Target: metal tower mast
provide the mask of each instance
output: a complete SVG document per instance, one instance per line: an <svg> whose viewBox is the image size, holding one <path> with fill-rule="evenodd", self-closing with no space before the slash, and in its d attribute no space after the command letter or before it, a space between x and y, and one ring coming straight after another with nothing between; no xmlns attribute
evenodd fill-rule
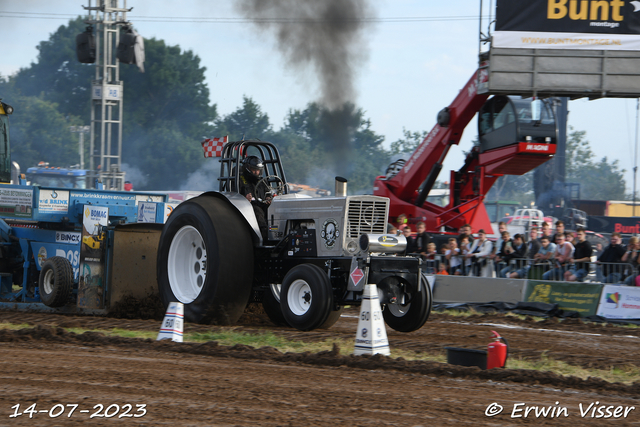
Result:
<svg viewBox="0 0 640 427"><path fill-rule="evenodd" d="M126 0L123 0L123 7L119 7L120 0L95 0L95 6L92 6L92 0L88 0L88 6L82 6L88 13L87 24L95 25L96 31L96 57L95 78L92 82L92 101L89 163L91 182L100 179L106 189L123 190L125 173L121 171L122 135L123 103L123 82L119 80L119 62L116 56L116 52L120 36L120 27L127 24L126 13L131 10L126 8Z"/></svg>

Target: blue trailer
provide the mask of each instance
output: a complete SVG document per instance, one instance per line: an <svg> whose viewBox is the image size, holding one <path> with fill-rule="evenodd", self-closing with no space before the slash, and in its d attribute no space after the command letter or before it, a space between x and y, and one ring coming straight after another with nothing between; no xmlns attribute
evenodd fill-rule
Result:
<svg viewBox="0 0 640 427"><path fill-rule="evenodd" d="M97 190L67 186L27 185L24 175L17 183L10 183L10 152L8 115L14 110L4 102L0 106L0 307L23 308L50 311L105 313L121 298L127 295L143 297L155 286L155 257L158 238L171 206L166 195L155 193ZM82 177L82 172L60 171L60 176ZM30 167L31 175L51 175L51 171L40 173ZM113 253L116 246L120 246L119 257Z"/></svg>

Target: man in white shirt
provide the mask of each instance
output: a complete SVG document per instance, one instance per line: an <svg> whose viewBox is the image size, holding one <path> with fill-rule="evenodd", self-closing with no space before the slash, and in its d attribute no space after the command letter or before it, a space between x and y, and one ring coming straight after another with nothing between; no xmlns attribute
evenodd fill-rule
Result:
<svg viewBox="0 0 640 427"><path fill-rule="evenodd" d="M491 268L484 268L489 262L488 258L490 257L493 249L493 245L491 241L487 240L486 233L482 228L478 232L478 239L475 239L470 249L470 253L466 255L466 257L472 259L473 263L472 267L473 275L476 276L491 277Z"/></svg>

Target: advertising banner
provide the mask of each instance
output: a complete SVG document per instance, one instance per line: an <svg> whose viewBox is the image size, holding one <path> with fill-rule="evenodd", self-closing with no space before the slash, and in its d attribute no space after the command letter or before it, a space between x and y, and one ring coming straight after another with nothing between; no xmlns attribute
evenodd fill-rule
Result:
<svg viewBox="0 0 640 427"><path fill-rule="evenodd" d="M640 219L636 217L623 217L601 216L589 215L589 230L599 233L609 233L618 232L622 234L640 234ZM640 207L639 212L640 214Z"/></svg>
<svg viewBox="0 0 640 427"><path fill-rule="evenodd" d="M78 289L78 307L85 308L99 309L104 308L104 290L106 278L106 274L105 261L106 257L105 253L106 233L102 228L107 226L109 213L108 207L98 207L90 205L85 205L83 211L83 221L82 240L80 258L80 273Z"/></svg>
<svg viewBox="0 0 640 427"><path fill-rule="evenodd" d="M597 315L609 319L640 319L640 287L623 286L615 285L605 285L603 289L597 311Z"/></svg>
<svg viewBox="0 0 640 427"><path fill-rule="evenodd" d="M33 202L33 189L9 188L5 188L0 190L0 213L4 217L27 218L32 218Z"/></svg>
<svg viewBox="0 0 640 427"><path fill-rule="evenodd" d="M178 205L180 203L165 203L164 206L163 221L161 222L166 223L166 222L173 211Z"/></svg>
<svg viewBox="0 0 640 427"><path fill-rule="evenodd" d="M68 213L69 201L69 191L50 189L41 189L39 193L38 208L40 213Z"/></svg>
<svg viewBox="0 0 640 427"><path fill-rule="evenodd" d="M636 6L637 2L618 0L603 1L585 0L532 0L527 2L508 0L497 0L495 32L493 34L492 47L508 48L553 49L636 50L640 50L640 7Z"/></svg>
<svg viewBox="0 0 640 427"><path fill-rule="evenodd" d="M541 302L557 304L560 309L578 312L581 317L589 316L596 314L603 284L597 284L574 282L563 282L541 281L529 280L525 292L525 302Z"/></svg>
<svg viewBox="0 0 640 427"><path fill-rule="evenodd" d="M157 203L151 202L138 202L138 210L137 223L155 223L156 219Z"/></svg>

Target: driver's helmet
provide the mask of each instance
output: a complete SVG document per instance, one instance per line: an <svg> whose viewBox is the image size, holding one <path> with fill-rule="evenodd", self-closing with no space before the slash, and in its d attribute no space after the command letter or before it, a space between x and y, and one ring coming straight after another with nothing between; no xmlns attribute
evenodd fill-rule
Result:
<svg viewBox="0 0 640 427"><path fill-rule="evenodd" d="M257 180L261 176L264 169L264 165L261 159L256 156L247 156L243 161L243 170L245 174L253 180Z"/></svg>

